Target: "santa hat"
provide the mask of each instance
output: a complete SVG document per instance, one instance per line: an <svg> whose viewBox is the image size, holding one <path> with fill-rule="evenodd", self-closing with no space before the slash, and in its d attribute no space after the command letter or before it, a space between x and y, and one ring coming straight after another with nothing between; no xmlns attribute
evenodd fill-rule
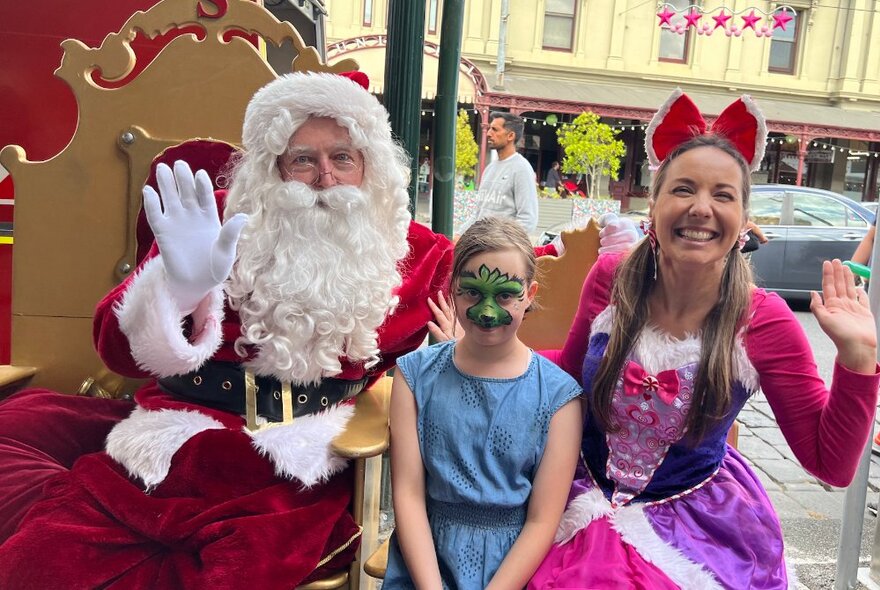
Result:
<svg viewBox="0 0 880 590"><path fill-rule="evenodd" d="M245 153L242 172L254 182L256 177L280 180L276 158L285 151L294 132L310 117L329 117L348 130L354 147L363 153L365 163L363 188L374 196L376 207L389 212L393 219L391 223L405 231L408 221L409 154L393 140L388 113L378 100L368 91L369 81L365 74L358 72L340 74L308 72L283 75L267 84L253 96L246 109L241 142ZM255 187L243 185L233 189L232 198L239 191L241 199ZM227 212L231 204L227 200Z"/></svg>
<svg viewBox="0 0 880 590"><path fill-rule="evenodd" d="M368 90L369 81L366 75L360 72L351 72L343 74L319 73L295 73L282 76L263 87L253 96L246 109L243 130L243 148L250 153L266 151L275 156L282 154L287 148L290 137L310 117L331 117L348 130L354 146L363 152L368 163L376 165L376 160L370 162L372 156L378 156L374 147L395 146L387 111Z"/></svg>

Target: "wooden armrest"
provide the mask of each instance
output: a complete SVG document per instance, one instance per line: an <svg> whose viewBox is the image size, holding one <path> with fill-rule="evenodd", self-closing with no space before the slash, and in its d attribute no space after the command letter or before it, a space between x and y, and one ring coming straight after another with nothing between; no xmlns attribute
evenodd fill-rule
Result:
<svg viewBox="0 0 880 590"><path fill-rule="evenodd" d="M386 571L390 542L390 538L380 545L380 547L368 558L364 564L364 572L373 578L384 579Z"/></svg>
<svg viewBox="0 0 880 590"><path fill-rule="evenodd" d="M383 377L370 388L357 396L354 414L343 433L338 436L332 443L332 449L337 455L348 458L362 458L380 455L387 449L390 439L389 426L389 409L392 378L388 377Z"/></svg>
<svg viewBox="0 0 880 590"><path fill-rule="evenodd" d="M0 398L4 397L25 386L37 372L36 367L27 367L7 365L0 365Z"/></svg>
<svg viewBox="0 0 880 590"><path fill-rule="evenodd" d="M326 578L308 583L297 587L296 590L333 590L341 587L347 584L349 576L348 571L340 571Z"/></svg>

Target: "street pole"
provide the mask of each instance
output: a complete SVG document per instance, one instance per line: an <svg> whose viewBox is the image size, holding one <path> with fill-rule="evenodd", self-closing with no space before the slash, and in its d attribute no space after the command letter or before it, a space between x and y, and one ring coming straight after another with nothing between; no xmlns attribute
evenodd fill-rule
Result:
<svg viewBox="0 0 880 590"><path fill-rule="evenodd" d="M509 0L501 0L501 10L499 26L499 35L497 55L496 74L496 78L494 88L497 90L504 90L504 81L506 57L506 49L507 27L509 16Z"/></svg>
<svg viewBox="0 0 880 590"><path fill-rule="evenodd" d="M393 133L410 156L410 211L414 217L416 210L419 145L420 141L422 76L425 18L425 2L406 0L389 0L384 80L384 104L388 112Z"/></svg>
<svg viewBox="0 0 880 590"><path fill-rule="evenodd" d="M859 560L867 493L874 429L872 420L868 439L854 479L845 492L834 587L835 590L849 590L857 587L859 575L858 564ZM880 312L880 241L875 237L872 248L871 265L871 274L872 278L869 282L868 295L870 308L875 320L875 328L880 339L880 327L877 322ZM880 581L880 529L875 529L875 535L868 575L870 582L864 580L869 587L877 588Z"/></svg>
<svg viewBox="0 0 880 590"><path fill-rule="evenodd" d="M444 0L443 5L437 85L437 94L435 100L435 157L434 164L432 230L451 238L453 233L453 208L455 169L455 142L458 83L464 8L464 0Z"/></svg>

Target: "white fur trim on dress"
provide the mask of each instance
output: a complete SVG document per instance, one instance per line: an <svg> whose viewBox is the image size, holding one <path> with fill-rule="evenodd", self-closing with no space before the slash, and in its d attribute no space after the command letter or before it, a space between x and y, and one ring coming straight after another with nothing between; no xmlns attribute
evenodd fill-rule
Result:
<svg viewBox="0 0 880 590"><path fill-rule="evenodd" d="M690 363L699 363L702 343L700 335L688 334L682 340L661 332L656 326L647 325L636 343L632 356L648 373L656 374L664 370L680 367ZM741 332L737 337L733 358L734 366L734 378L738 381L750 392L756 391L759 383L757 372L748 357ZM609 306L597 315L592 324L592 333L610 333L615 306Z"/></svg>
<svg viewBox="0 0 880 590"><path fill-rule="evenodd" d="M163 409L164 410L150 411L139 407L134 409L130 415L115 426L107 436L106 449L108 455L123 466L131 476L141 478L148 490L161 483L167 475L172 457L187 440L204 430L225 428L220 422L200 412Z"/></svg>
<svg viewBox="0 0 880 590"><path fill-rule="evenodd" d="M661 161L658 157L652 143L654 134L656 130L662 123L674 103L684 93L680 88L676 88L654 115L650 121L645 133L645 147L650 165L656 167L660 165Z"/></svg>
<svg viewBox="0 0 880 590"><path fill-rule="evenodd" d="M295 418L292 424L273 427L255 432L245 431L251 436L253 445L261 455L267 456L274 465L276 475L289 479L298 479L306 488L321 483L346 467L348 461L332 453L331 444L334 438L343 432L354 411L354 406L350 404L340 404L319 413Z"/></svg>
<svg viewBox="0 0 880 590"><path fill-rule="evenodd" d="M184 316L169 291L161 255L146 263L138 274L131 281L115 311L121 329L128 339L133 357L139 367L158 377L172 376L187 373L197 369L216 352L222 341L221 324L224 310L222 289L218 287L209 293L192 313L193 333L189 341L183 333Z"/></svg>
<svg viewBox="0 0 880 590"><path fill-rule="evenodd" d="M612 519L612 526L621 536L622 540L631 546L647 561L655 565L674 582L684 590L700 590L721 589L722 587L711 573L698 564L690 560L676 548L668 544L657 535L644 513L642 505L628 505L616 511Z"/></svg>
<svg viewBox="0 0 880 590"><path fill-rule="evenodd" d="M599 488L595 487L579 495L570 502L563 515L556 533L554 541L557 544L564 544L571 540L579 531L586 528L593 520L605 516L609 517L614 513L611 505L603 495Z"/></svg>
<svg viewBox="0 0 880 590"><path fill-rule="evenodd" d="M766 144L766 140L768 132L765 119L763 114L749 95L743 95L741 98L747 110L756 120L755 152L751 162L749 162L750 171L754 172L759 168L764 156Z"/></svg>

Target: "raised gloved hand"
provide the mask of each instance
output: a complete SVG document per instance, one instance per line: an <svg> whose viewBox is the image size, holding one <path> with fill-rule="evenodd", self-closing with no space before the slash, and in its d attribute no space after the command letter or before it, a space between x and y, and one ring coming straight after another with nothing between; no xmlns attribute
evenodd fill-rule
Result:
<svg viewBox="0 0 880 590"><path fill-rule="evenodd" d="M629 250L638 240L640 236L635 223L630 219L624 217L620 217L614 213L606 213L600 217L599 222L601 229L599 234L600 238L600 243L599 254L614 252L620 252Z"/></svg>
<svg viewBox="0 0 880 590"><path fill-rule="evenodd" d="M199 170L194 176L187 163L178 160L174 165L174 173L165 163L157 166L157 182L164 210L160 205L160 197L152 187L146 185L143 190L145 213L160 250L171 295L184 314L190 314L205 296L228 277L234 262L236 247L240 233L248 218L246 214L238 214L221 225L210 179L205 170Z"/></svg>

